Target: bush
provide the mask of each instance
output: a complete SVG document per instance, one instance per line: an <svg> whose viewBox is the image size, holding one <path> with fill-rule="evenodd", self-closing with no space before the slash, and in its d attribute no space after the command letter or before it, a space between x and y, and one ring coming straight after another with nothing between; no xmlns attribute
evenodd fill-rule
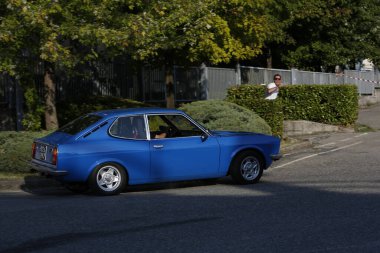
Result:
<svg viewBox="0 0 380 253"><path fill-rule="evenodd" d="M283 120L305 120L334 125L353 125L357 119L358 111L358 98L356 85L289 85L281 87L279 97L275 100L265 100L265 86L259 85L242 85L228 89L227 94L227 100L252 110L262 117L271 127L274 135L282 136Z"/></svg>
<svg viewBox="0 0 380 253"><path fill-rule="evenodd" d="M252 112L257 113L270 127L273 135L276 136L281 137L283 133L283 123L284 117L282 111L282 104L280 99L272 100L266 100L261 98L254 100L245 99L237 100L231 100L229 101L248 109Z"/></svg>
<svg viewBox="0 0 380 253"><path fill-rule="evenodd" d="M0 172L24 173L30 172L30 168L29 163L31 159L32 145L34 139L42 137L49 133L45 131L41 132L20 132L0 131Z"/></svg>
<svg viewBox="0 0 380 253"><path fill-rule="evenodd" d="M265 85L239 85L241 86L236 86L232 87L227 90L227 99L230 100L241 100L241 99L245 100L246 99L248 100L265 99L266 87Z"/></svg>
<svg viewBox="0 0 380 253"><path fill-rule="evenodd" d="M255 113L245 108L229 102L216 100L209 100L207 101L200 101L186 104L179 108L187 113L197 121L206 127L212 130L220 130L243 131L271 134L271 129L267 123Z"/></svg>
<svg viewBox="0 0 380 253"><path fill-rule="evenodd" d="M30 131L36 131L41 130L42 126L42 121L45 108L44 107L40 102L37 92L38 91L34 88L29 88L31 87L27 88L24 94L25 100L26 112L23 117L22 124L25 130Z"/></svg>
<svg viewBox="0 0 380 253"><path fill-rule="evenodd" d="M124 108L148 107L152 106L147 104L128 99L124 99L115 97L107 96L93 96L95 97L90 97L80 100L57 102L58 119L60 126L62 126L79 117L85 114L96 111L112 109Z"/></svg>
<svg viewBox="0 0 380 253"><path fill-rule="evenodd" d="M284 118L287 120L307 120L322 123L336 125L351 125L356 122L358 115L358 93L356 85L290 85L282 87L279 95L282 101L283 105Z"/></svg>
<svg viewBox="0 0 380 253"><path fill-rule="evenodd" d="M282 136L283 132L283 120L284 118L282 110L282 103L280 99L272 100L265 100L265 86L259 85L240 85L242 86L233 87L227 90L227 101L237 104L246 108L253 112L257 113L260 117L264 119L271 128L272 134L276 136Z"/></svg>

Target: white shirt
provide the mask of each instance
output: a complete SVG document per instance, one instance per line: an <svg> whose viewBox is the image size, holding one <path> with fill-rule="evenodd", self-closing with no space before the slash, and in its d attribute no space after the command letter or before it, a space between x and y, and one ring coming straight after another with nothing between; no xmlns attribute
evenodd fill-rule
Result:
<svg viewBox="0 0 380 253"><path fill-rule="evenodd" d="M265 99L267 99L272 100L277 98L279 92L279 88L277 87L275 83L270 83L266 86L267 90L274 88L275 88L277 89L270 94L267 93L267 95Z"/></svg>

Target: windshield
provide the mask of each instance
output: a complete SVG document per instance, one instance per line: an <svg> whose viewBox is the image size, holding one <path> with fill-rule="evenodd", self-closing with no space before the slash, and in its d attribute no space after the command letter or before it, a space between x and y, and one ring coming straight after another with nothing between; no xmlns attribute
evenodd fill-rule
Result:
<svg viewBox="0 0 380 253"><path fill-rule="evenodd" d="M88 127L100 120L102 117L98 115L93 115L89 114L91 115L86 115L82 117L78 118L62 127L63 128L58 129L58 132L63 132L69 134L74 135L78 133Z"/></svg>

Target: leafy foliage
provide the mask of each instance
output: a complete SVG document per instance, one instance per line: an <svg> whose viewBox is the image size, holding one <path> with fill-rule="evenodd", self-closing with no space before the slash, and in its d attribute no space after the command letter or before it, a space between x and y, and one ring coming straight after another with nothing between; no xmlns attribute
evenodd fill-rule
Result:
<svg viewBox="0 0 380 253"><path fill-rule="evenodd" d="M141 8L142 11L137 13L133 28L139 29L139 36L130 44L136 49L133 55L139 59L154 59L162 62L188 62L199 63L204 61L214 64L227 63L233 60L248 59L259 54L266 38L270 37L273 32L272 26L274 20L267 13L268 1L260 0L236 0L232 1L202 0L190 1L184 0L162 1L145 1Z"/></svg>
<svg viewBox="0 0 380 253"><path fill-rule="evenodd" d="M282 100L284 116L286 120L307 120L322 123L336 125L351 125L356 122L358 115L358 98L357 87L354 85L290 85L292 86L282 86L280 96Z"/></svg>
<svg viewBox="0 0 380 253"><path fill-rule="evenodd" d="M25 98L25 104L27 108L27 112L24 116L23 121L22 119L22 124L25 130L36 131L41 130L42 116L44 112L44 108L41 104L36 89L33 87L28 87L25 92L24 94Z"/></svg>
<svg viewBox="0 0 380 253"><path fill-rule="evenodd" d="M244 85L236 86L228 88L227 93L227 100L252 100L263 99L265 98L266 86L264 85L250 85L246 84Z"/></svg>
<svg viewBox="0 0 380 253"><path fill-rule="evenodd" d="M352 65L359 60L370 59L378 64L380 59L380 52L379 48L380 38L380 6L378 0L365 0L361 1L351 0L322 0L310 1L306 0L286 1L276 0L274 5L277 12L272 13L283 25L283 32L286 36L278 43L272 43L271 46L276 55L286 66L308 70L320 71L321 69L333 71L336 65L346 66L347 65Z"/></svg>
<svg viewBox="0 0 380 253"><path fill-rule="evenodd" d="M7 172L18 173L23 172L25 173L30 172L30 168L29 163L31 159L32 145L34 139L42 137L48 134L46 131L42 132L34 132L30 131L26 132L16 132L0 131L0 172Z"/></svg>
<svg viewBox="0 0 380 253"><path fill-rule="evenodd" d="M265 100L265 86L259 85L242 85L234 87L228 89L227 94L226 100L230 102L235 103L248 109L258 114L262 118L266 121L271 128L273 135L278 136L282 136L283 132L283 120L282 103L280 99L272 100Z"/></svg>
<svg viewBox="0 0 380 253"><path fill-rule="evenodd" d="M275 100L267 100L263 99L265 90L265 87L258 85L244 85L236 87L230 88L227 94L227 100L248 108L254 111L262 117L272 128L273 133L281 136L283 128L283 120L305 120L328 124L339 125L351 125L355 123L358 115L358 98L357 87L353 85L290 85L281 87L279 97Z"/></svg>
<svg viewBox="0 0 380 253"><path fill-rule="evenodd" d="M38 0L34 1L16 0L4 0L0 4L0 72L5 72L18 78L23 86L27 86L26 80L35 73L35 68L29 67L31 62L44 63L45 103L45 121L47 130L58 126L55 104L55 87L54 82L57 67L65 71L73 70L76 66L87 65L92 61L109 58L124 52L131 33L130 25L133 20L133 15L128 15L140 3L135 1L84 1L80 0L66 1L50 1ZM30 115L34 112L28 111L30 117L38 117Z"/></svg>
<svg viewBox="0 0 380 253"><path fill-rule="evenodd" d="M14 76L32 75L34 70L30 67L30 61L45 62L45 87L50 89L45 93L50 94L54 93L54 80L58 66L62 73L74 70L77 66L87 66L96 61L107 60L119 55L128 55L135 59L172 66L173 62L184 64L206 62L214 64L227 63L233 60L249 59L259 54L265 40L273 34L273 19L267 13L268 0L236 0L232 1L202 0L190 1L184 0L162 1L127 0L119 1L106 0L94 1L81 0L63 1L46 1L4 0L0 4L0 72L7 72ZM46 125L56 126L55 111L55 102L53 96L46 96ZM169 97L172 93L169 88L166 93Z"/></svg>
<svg viewBox="0 0 380 253"><path fill-rule="evenodd" d="M269 126L262 118L252 111L245 108L229 102L216 100L211 100L207 101L199 101L183 105L183 106L179 108L187 113L197 121L209 129L214 130L244 131L271 134L271 130Z"/></svg>

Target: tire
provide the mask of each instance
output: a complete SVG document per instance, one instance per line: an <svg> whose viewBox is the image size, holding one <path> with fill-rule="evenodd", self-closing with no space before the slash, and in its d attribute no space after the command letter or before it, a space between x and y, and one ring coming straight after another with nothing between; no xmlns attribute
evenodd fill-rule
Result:
<svg viewBox="0 0 380 253"><path fill-rule="evenodd" d="M85 193L87 192L89 188L87 184L85 183L67 183L63 185L65 186L65 188L74 193L81 194L81 193Z"/></svg>
<svg viewBox="0 0 380 253"><path fill-rule="evenodd" d="M120 166L116 164L112 163L108 163L100 165L92 172L89 180L89 184L92 191L97 194L106 196L119 194L125 188L127 181L127 174L125 170Z"/></svg>
<svg viewBox="0 0 380 253"><path fill-rule="evenodd" d="M257 183L260 179L263 173L264 165L263 159L257 152L253 151L244 151L237 155L234 159L231 165L230 170L230 174L235 183L242 184L250 184Z"/></svg>

